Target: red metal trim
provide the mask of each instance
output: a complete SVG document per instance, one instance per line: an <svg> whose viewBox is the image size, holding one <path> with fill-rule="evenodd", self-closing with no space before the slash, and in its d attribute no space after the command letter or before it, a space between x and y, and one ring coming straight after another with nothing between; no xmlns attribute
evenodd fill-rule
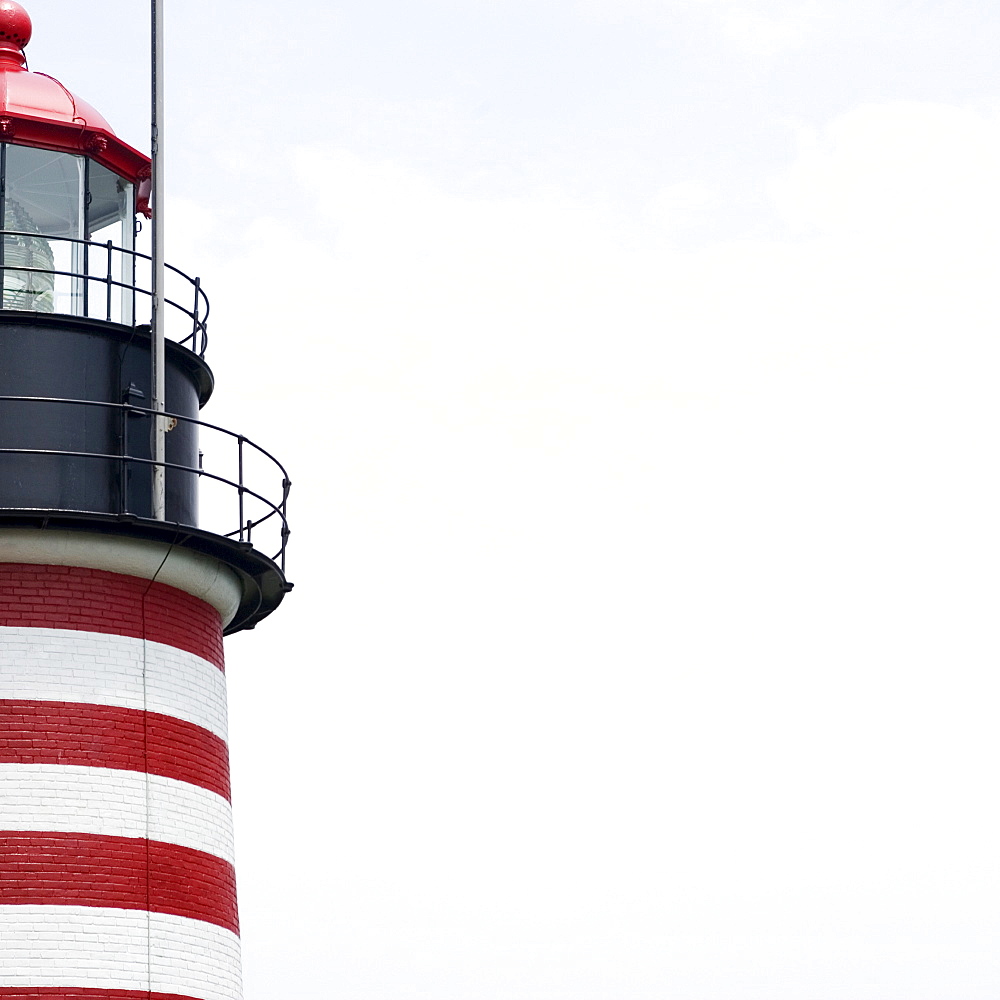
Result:
<svg viewBox="0 0 1000 1000"><path fill-rule="evenodd" d="M48 905L102 907L170 914L208 922L239 934L235 873L231 864L211 854L161 842L130 838L64 833L0 832L0 905Z"/></svg>
<svg viewBox="0 0 1000 1000"><path fill-rule="evenodd" d="M74 124L35 118L0 108L3 121L2 133L4 138L19 145L32 146L77 155L87 155L132 183L138 184L142 179L143 170L148 171L151 160L107 130L90 127L82 122Z"/></svg>
<svg viewBox="0 0 1000 1000"><path fill-rule="evenodd" d="M152 182L150 177L140 175L136 192L136 196L135 209L137 214L141 214L148 219L152 217Z"/></svg>
<svg viewBox="0 0 1000 1000"><path fill-rule="evenodd" d="M0 763L88 766L153 774L189 783L212 791L229 801L231 797L228 748L224 741L208 730L170 716L140 710L101 705L0 699Z"/></svg>

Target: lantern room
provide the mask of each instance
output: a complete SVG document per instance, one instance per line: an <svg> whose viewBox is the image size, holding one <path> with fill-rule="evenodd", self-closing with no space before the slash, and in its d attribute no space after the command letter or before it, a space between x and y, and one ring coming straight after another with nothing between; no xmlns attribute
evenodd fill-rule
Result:
<svg viewBox="0 0 1000 1000"><path fill-rule="evenodd" d="M86 155L59 152L6 142L0 144L0 209L5 237L0 246L0 265L3 269L2 307L6 309L86 315L90 312L88 277L96 266L104 269L106 279L108 262L117 287L111 297L109 320L132 323L132 295L125 294L127 269L134 242L134 184ZM98 243L106 248L100 259L91 254L88 243ZM107 259L107 243L116 248Z"/></svg>

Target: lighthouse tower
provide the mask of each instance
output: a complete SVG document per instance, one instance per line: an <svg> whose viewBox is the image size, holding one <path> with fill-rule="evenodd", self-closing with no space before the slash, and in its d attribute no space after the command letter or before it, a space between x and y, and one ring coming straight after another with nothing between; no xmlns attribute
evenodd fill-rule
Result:
<svg viewBox="0 0 1000 1000"><path fill-rule="evenodd" d="M100 114L50 76L28 71L23 52L32 32L29 16L14 0L0 0L0 952L0 998L231 1000L242 995L229 785L223 635L254 627L274 610L290 587L285 576L287 473L273 457L242 436L201 420L215 381L205 360L208 301L199 281L169 267L165 309L165 419L154 416L152 393L151 261L134 246L138 215L148 214L150 159L120 140ZM153 429L165 424L165 461L156 462ZM154 502L154 475L165 477L165 510Z"/></svg>

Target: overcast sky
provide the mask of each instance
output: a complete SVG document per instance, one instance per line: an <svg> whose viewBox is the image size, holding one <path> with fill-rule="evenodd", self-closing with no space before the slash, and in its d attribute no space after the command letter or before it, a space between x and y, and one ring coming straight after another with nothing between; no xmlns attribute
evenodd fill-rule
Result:
<svg viewBox="0 0 1000 1000"><path fill-rule="evenodd" d="M275 3L168 0L167 245L171 263L202 277L213 307L209 356L219 387L204 417L245 432L285 460L294 481L289 573L297 588L271 620L227 643L238 867L247 1000L995 1000L1000 992L998 729L1000 266L1000 10L983 0L545 0ZM128 142L148 150L148 6L133 0L25 0L36 26L28 60L94 104Z"/></svg>

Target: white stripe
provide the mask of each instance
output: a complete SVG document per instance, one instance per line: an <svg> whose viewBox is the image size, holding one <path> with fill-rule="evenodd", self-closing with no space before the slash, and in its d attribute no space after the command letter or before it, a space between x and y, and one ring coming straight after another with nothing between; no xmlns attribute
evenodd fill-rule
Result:
<svg viewBox="0 0 1000 1000"><path fill-rule="evenodd" d="M109 908L5 905L0 906L0 987L75 987L83 989L114 989L161 992L208 1000L241 1000L240 943L236 934L210 923L177 916Z"/></svg>
<svg viewBox="0 0 1000 1000"><path fill-rule="evenodd" d="M63 832L150 839L206 852L233 863L232 809L223 797L203 788L161 776L149 775L149 823L147 832L146 809L146 775L136 772L69 765L0 764L0 831Z"/></svg>
<svg viewBox="0 0 1000 1000"><path fill-rule="evenodd" d="M226 687L224 673L217 666L191 653L161 643L147 642L145 652L145 700L143 677L144 645L142 639L89 632L57 629L2 627L0 631L0 698L96 704L152 711L193 723L227 740Z"/></svg>

